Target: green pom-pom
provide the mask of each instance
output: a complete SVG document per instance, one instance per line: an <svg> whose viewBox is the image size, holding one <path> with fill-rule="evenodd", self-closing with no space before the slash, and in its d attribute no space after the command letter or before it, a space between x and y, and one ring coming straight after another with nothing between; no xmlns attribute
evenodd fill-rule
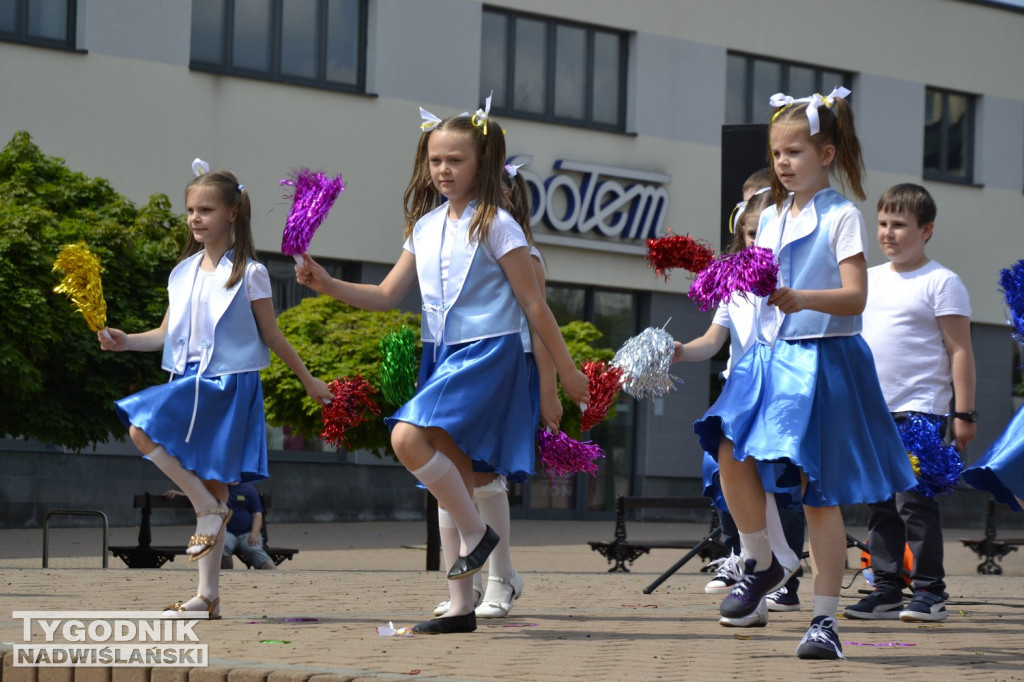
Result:
<svg viewBox="0 0 1024 682"><path fill-rule="evenodd" d="M416 353L416 336L412 329L403 326L400 330L388 333L380 340L379 347L382 357L380 376L381 393L388 403L399 406L411 399L415 392L418 369L418 361Z"/></svg>

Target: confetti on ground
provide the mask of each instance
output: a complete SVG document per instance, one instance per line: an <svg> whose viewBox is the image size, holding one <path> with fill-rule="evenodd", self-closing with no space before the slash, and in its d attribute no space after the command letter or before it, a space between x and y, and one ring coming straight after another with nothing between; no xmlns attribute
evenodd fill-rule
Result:
<svg viewBox="0 0 1024 682"><path fill-rule="evenodd" d="M890 642L873 643L857 642L843 642L844 645L859 646L867 646L881 648L910 647L916 646L916 643Z"/></svg>
<svg viewBox="0 0 1024 682"><path fill-rule="evenodd" d="M739 640L750 640L751 638L752 637L747 635L733 634L733 638Z"/></svg>
<svg viewBox="0 0 1024 682"><path fill-rule="evenodd" d="M283 622L287 623L298 622L315 622L319 620L316 618L312 618L298 617L296 618L285 618Z"/></svg>
<svg viewBox="0 0 1024 682"><path fill-rule="evenodd" d="M261 644L291 644L291 640L261 640Z"/></svg>
<svg viewBox="0 0 1024 682"><path fill-rule="evenodd" d="M375 629L378 634L383 637L392 637L396 636L403 637L411 637L414 635L410 627L395 628L392 621L389 621L388 625L384 626L379 626Z"/></svg>

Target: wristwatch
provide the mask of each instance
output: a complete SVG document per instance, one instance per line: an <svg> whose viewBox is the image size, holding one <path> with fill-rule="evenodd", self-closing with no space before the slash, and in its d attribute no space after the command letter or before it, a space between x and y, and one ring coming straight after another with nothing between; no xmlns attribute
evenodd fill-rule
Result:
<svg viewBox="0 0 1024 682"><path fill-rule="evenodd" d="M969 412L953 412L953 418L959 419L973 423L978 422L979 415L977 411L973 410Z"/></svg>

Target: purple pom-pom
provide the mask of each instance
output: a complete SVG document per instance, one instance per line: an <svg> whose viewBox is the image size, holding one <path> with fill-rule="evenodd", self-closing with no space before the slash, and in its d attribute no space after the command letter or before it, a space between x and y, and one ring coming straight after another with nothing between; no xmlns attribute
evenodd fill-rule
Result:
<svg viewBox="0 0 1024 682"><path fill-rule="evenodd" d="M1008 269L1000 270L1000 288L1003 293L1008 309L1008 322L1014 328L1013 337L1020 343L1024 343L1024 259L1016 263Z"/></svg>
<svg viewBox="0 0 1024 682"><path fill-rule="evenodd" d="M911 414L908 419L898 424L898 430L913 465L919 483L912 490L930 497L946 495L952 492L962 473L964 464L954 447L945 443L940 434L941 419L918 414Z"/></svg>
<svg viewBox="0 0 1024 682"><path fill-rule="evenodd" d="M763 247L751 246L736 254L727 255L717 259L697 276L691 285L688 294L701 311L705 312L729 300L735 293L750 294L761 297L770 295L777 287L779 264L771 250Z"/></svg>
<svg viewBox="0 0 1024 682"><path fill-rule="evenodd" d="M284 197L293 199L293 204L286 222L282 240L282 254L295 256L307 252L314 233L326 217L337 197L345 187L340 174L333 179L321 172L313 172L307 169L301 169L295 173L294 178L281 180L279 184L292 186L296 189L293 195Z"/></svg>
<svg viewBox="0 0 1024 682"><path fill-rule="evenodd" d="M566 479L578 473L585 473L596 476L598 470L597 459L603 458L604 454L600 447L589 441L578 441L569 437L560 430L553 434L541 428L537 433L536 438L539 448L541 463L553 482L556 477Z"/></svg>

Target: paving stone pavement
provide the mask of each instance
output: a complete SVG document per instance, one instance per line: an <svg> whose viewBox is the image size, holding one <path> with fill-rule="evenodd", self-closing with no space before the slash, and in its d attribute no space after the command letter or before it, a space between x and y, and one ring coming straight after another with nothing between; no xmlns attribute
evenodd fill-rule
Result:
<svg viewBox="0 0 1024 682"><path fill-rule="evenodd" d="M702 593L708 577L697 558L648 596L641 591L682 555L680 550L654 550L636 561L630 573L607 573L608 563L585 544L589 540L612 539L613 522L513 521L513 560L525 581L525 591L507 619L481 621L475 634L381 638L375 628L391 623L400 628L427 619L434 605L447 597L443 575L424 571L423 522L273 525L274 545L300 548L299 553L276 572L225 570L221 589L223 621L200 622L194 630L210 651L208 668L37 668L13 666L12 644L23 642L22 624L11 612L34 610L153 610L194 593L195 568L180 558L160 569L128 570L112 557L108 569L99 568L99 531L80 528L51 530L49 569L41 568L41 529L0 530L0 653L5 652L0 682L334 682L340 680L691 680L809 680L813 679L1024 680L1024 551L1003 558L1004 576L977 575L978 558L957 541L962 537L979 537L982 531L945 531L950 618L938 624L839 620L847 661L800 661L793 653L810 620L811 580L809 574L800 586L803 611L773 614L766 628L730 629L717 625L718 598ZM705 525L649 523L630 526L630 538L699 536ZM155 527L154 544L180 544L192 532L190 527ZM840 607L856 602L867 583L850 569ZM134 544L136 528L114 528L109 544ZM859 566L859 551L850 550L850 567Z"/></svg>

